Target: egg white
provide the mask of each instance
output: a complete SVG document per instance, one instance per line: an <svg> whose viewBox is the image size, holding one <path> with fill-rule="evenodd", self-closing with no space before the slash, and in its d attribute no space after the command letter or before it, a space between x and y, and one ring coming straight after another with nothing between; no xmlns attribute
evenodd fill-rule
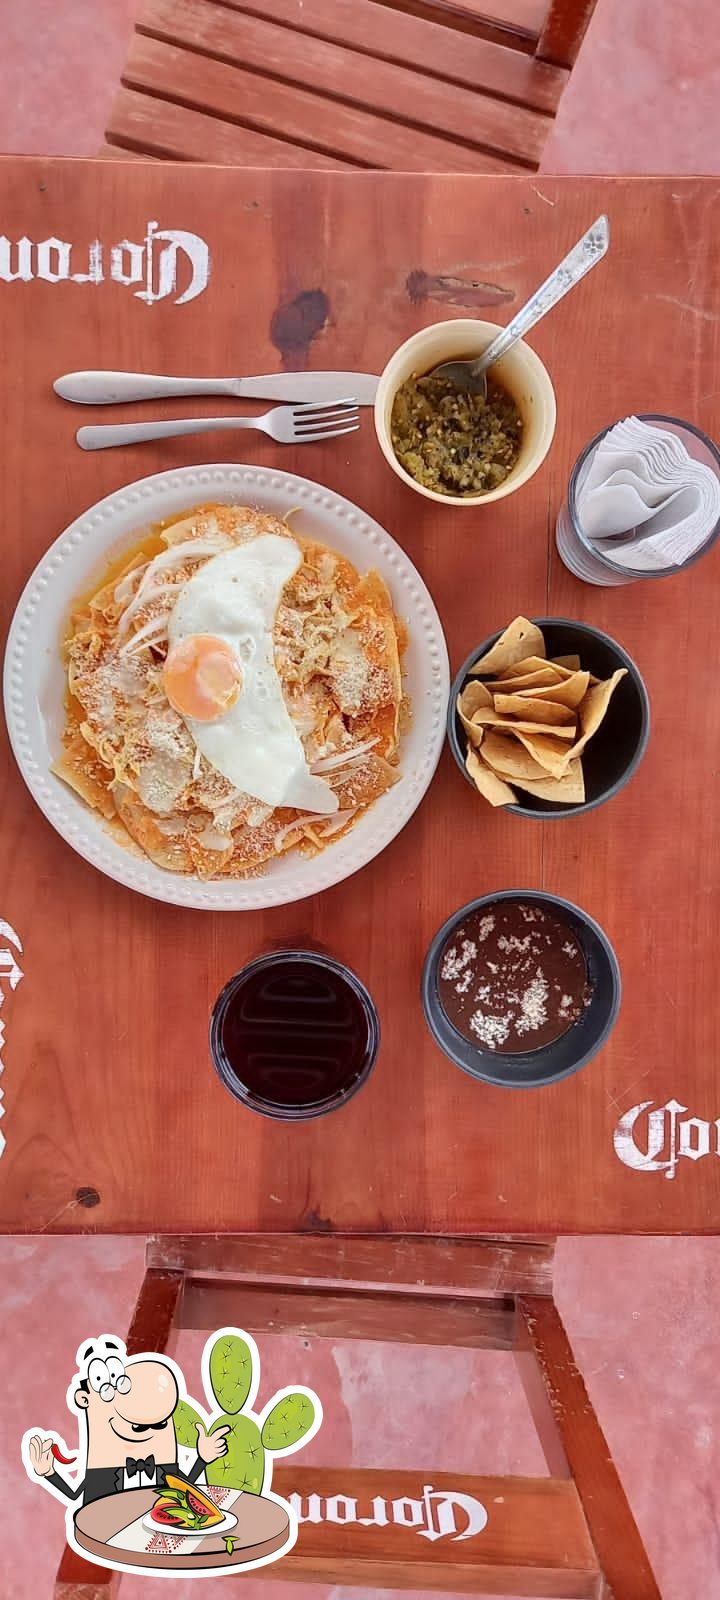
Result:
<svg viewBox="0 0 720 1600"><path fill-rule="evenodd" d="M286 806L328 814L338 810L338 800L327 781L310 773L300 738L288 712L274 661L273 628L283 588L301 564L302 553L293 540L267 533L211 558L185 583L168 620L168 633L170 650L190 635L210 634L232 646L241 664L244 679L237 701L211 723L183 717L200 754L237 789L273 807Z"/></svg>

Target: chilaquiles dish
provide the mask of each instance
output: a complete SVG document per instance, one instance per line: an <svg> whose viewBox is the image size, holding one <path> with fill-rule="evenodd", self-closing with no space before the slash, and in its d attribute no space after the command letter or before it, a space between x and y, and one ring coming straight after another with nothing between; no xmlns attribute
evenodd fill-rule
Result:
<svg viewBox="0 0 720 1600"><path fill-rule="evenodd" d="M399 742L407 710L400 671L406 637L382 578L374 571L363 575L339 552L293 533L287 522L245 507L209 504L150 530L92 594L76 602L63 648L67 674L67 711L63 752L52 769L92 807L120 826L154 863L167 870L209 879L257 876L277 857L295 848L313 854L341 837L399 777Z"/></svg>

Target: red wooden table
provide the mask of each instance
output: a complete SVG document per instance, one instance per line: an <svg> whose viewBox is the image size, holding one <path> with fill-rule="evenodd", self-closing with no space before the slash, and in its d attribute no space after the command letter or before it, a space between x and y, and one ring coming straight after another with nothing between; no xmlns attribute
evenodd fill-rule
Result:
<svg viewBox="0 0 720 1600"><path fill-rule="evenodd" d="M0 893L5 1150L0 1161L0 1224L4 1229L133 1231L322 1230L540 1234L579 1231L713 1232L720 1216L717 1073L715 784L720 718L716 678L717 553L678 579L600 591L575 582L554 555L553 525L575 455L598 427L635 410L670 411L718 432L718 183L713 180L594 180L272 172L8 158L1 166L2 227L13 251L0 240L0 424L2 443L3 626L40 554L69 521L111 489L168 465L237 458L267 462L316 478L358 501L402 542L430 587L444 622L453 665L516 613L579 616L611 632L636 658L652 696L653 734L643 765L621 796L585 817L542 824L488 811L468 789L447 754L420 812L379 860L318 900L257 915L208 915L151 903L102 878L58 838L31 802L3 739ZM56 399L51 379L67 369L97 366L206 374L317 366L377 370L411 331L441 316L472 313L504 320L601 210L610 214L613 238L609 259L532 336L557 386L558 431L548 462L529 486L497 507L463 513L419 502L382 462L368 413L350 448L282 449L254 434L237 445L227 433L87 456L74 446L74 428L94 418ZM555 1087L521 1094L474 1084L446 1060L427 1035L418 998L421 964L433 932L467 898L508 887L544 887L576 901L603 925L618 952L625 987L621 1015L607 1047L583 1072ZM382 1019L382 1049L373 1079L345 1110L307 1126L282 1127L233 1106L207 1059L207 1020L213 1000L230 974L269 945L313 942L348 962L372 990ZM190 300L182 255L176 291L147 302L147 235L154 237L154 297L160 248L151 224L194 232L210 249L209 283ZM194 414L193 401L154 407L154 414ZM617 1141L618 1125L638 1106L634 1134ZM152 408L125 407L124 418L148 416Z"/></svg>

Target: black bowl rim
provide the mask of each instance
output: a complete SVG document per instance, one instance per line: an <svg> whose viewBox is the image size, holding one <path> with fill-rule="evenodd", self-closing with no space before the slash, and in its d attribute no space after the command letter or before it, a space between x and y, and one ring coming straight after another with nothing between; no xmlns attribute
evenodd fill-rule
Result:
<svg viewBox="0 0 720 1600"><path fill-rule="evenodd" d="M379 1050L381 1031L378 1011L370 992L355 972L345 964L321 952L294 947L271 950L248 961L227 980L212 1006L209 1025L209 1047L212 1064L223 1085L236 1103L255 1113L273 1120L289 1123L310 1121L344 1107L367 1081L375 1067ZM368 1016L370 1039L368 1048L369 1060L351 1087L322 1102L315 1103L311 1109L281 1108L280 1104L268 1101L264 1103L242 1091L242 1086L216 1047L215 1040L223 1010L239 979L258 968L276 965L291 957L333 970L347 981L361 1000Z"/></svg>
<svg viewBox="0 0 720 1600"><path fill-rule="evenodd" d="M468 902L449 917L435 935L428 950L423 967L421 982L421 997L426 1023L436 1043L447 1059L476 1081L505 1089L520 1090L552 1086L577 1073L593 1059L604 1046L617 1020L622 998L622 981L619 963L613 947L601 926L586 912L572 901L545 891L520 888L493 892ZM488 1069L473 1068L450 1051L435 1028L433 982L440 953L454 926L470 913L507 899L531 901L571 913L595 935L607 960L613 992L610 1011L598 1039L574 1064L562 1071L536 1075L521 1084L510 1082L507 1077L489 1070L489 1065L503 1058L491 1052L475 1050L479 1063L488 1063ZM539 1065L546 1053L554 1048L552 1044L539 1050L514 1059L532 1064L534 1059ZM469 1042L458 1032L458 1038L466 1046Z"/></svg>
<svg viewBox="0 0 720 1600"><path fill-rule="evenodd" d="M591 624L555 615L530 619L537 626L564 626L592 636L606 644L615 651L621 665L626 667L637 690L641 705L642 723L640 738L632 759L622 776L609 788L600 795L576 805L557 804L531 808L521 804L500 807L504 812L537 820L557 820L589 812L611 799L624 788L637 769L646 751L651 731L650 701L646 685L637 665L625 649L610 635ZM473 781L467 772L461 752L457 727L456 700L474 661L497 641L504 630L500 629L479 644L470 653L454 678L451 686L446 726L447 740L457 766L466 782L475 789Z"/></svg>

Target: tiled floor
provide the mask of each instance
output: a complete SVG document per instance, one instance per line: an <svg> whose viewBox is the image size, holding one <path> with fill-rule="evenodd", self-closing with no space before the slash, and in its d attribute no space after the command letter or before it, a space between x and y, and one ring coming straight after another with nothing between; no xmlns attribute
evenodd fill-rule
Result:
<svg viewBox="0 0 720 1600"><path fill-rule="evenodd" d="M715 1600L720 1593L720 1388L716 1335L720 1312L716 1241L610 1240L562 1242L558 1255L558 1292L561 1308L667 1600ZM720 173L716 110L720 84L720 37L715 0L601 0L545 155L544 169L555 172ZM1 1239L5 1447L0 1466L0 1491L15 1514L3 1527L4 1564L0 1600L48 1597L62 1538L62 1511L27 1480L20 1464L19 1440L27 1425L65 1430L64 1391L79 1340L94 1331L124 1331L142 1268L142 1244L126 1240ZM300 1352L283 1343L282 1355L290 1375L315 1384L325 1400L327 1421L312 1448L316 1461L399 1464L422 1459L431 1436L436 1467L534 1471L538 1468L501 1360L423 1350L385 1364L388 1403L378 1412L378 1346L319 1346ZM0 27L0 150L92 156L101 144L106 112L124 60L134 0L3 0ZM265 1579L244 1582L246 1600L320 1600L320 1591ZM407 1430L402 1408L391 1398L422 1373L423 1435L416 1440ZM167 1586L159 1581L127 1579L122 1600L167 1600ZM286 1382L277 1351L267 1350L265 1379ZM217 1585L183 1583L188 1600L206 1600ZM459 1431L472 1399L473 1437ZM336 1600L361 1600L361 1590L343 1589ZM187 1350L190 1386L197 1351Z"/></svg>

